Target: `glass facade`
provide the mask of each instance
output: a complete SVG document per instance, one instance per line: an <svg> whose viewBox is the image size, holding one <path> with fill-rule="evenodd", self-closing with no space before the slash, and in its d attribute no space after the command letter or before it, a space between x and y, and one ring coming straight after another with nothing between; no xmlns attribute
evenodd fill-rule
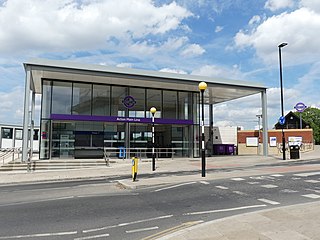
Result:
<svg viewBox="0 0 320 240"><path fill-rule="evenodd" d="M115 152L122 147L127 149L129 155L137 151L143 151L148 154L151 142L151 117L150 108L154 106L157 110L155 116L158 120L155 125L155 140L158 151L159 157L170 157L174 150L174 156L199 157L199 143L196 142L200 129L196 126L199 122L199 117L197 113L199 109L199 93L169 90L101 84L71 82L43 79L42 84L42 101L40 147L40 159L59 158L103 158L103 149L110 148ZM63 116L63 118L55 118L56 115ZM119 123L117 119L122 119Z"/></svg>

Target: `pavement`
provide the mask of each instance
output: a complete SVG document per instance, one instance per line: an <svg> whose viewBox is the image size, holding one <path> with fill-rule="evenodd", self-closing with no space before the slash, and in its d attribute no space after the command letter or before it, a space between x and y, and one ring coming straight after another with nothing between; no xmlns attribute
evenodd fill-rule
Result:
<svg viewBox="0 0 320 240"><path fill-rule="evenodd" d="M133 182L131 176L131 160L117 160L106 167L42 171L34 171L0 172L0 185L37 183L41 182L70 181L90 179L104 179L107 177L113 177L120 180L117 181L128 189L135 189L168 184L173 184L191 181L198 181L279 173L289 172L289 166L278 165L284 163L290 164L290 169L296 171L320 171L320 164L312 164L312 160L320 160L320 146L315 146L315 150L301 154L300 159L283 161L280 156L270 156L266 157L262 156L215 156L206 158L206 177L201 177L201 158L188 159L184 158L164 159L160 159L156 161L156 171L151 171L151 159L143 159L139 161L138 170L137 181ZM203 240L208 239L213 240L252 239L271 240L320 239L320 201L312 203L283 207L243 214L203 223L177 231L158 239L193 240ZM305 160L307 164L300 165L294 163Z"/></svg>

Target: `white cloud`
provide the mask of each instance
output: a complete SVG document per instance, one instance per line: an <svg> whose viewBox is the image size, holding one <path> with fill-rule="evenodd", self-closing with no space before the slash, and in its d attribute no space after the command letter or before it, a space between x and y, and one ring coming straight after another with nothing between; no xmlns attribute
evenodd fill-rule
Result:
<svg viewBox="0 0 320 240"><path fill-rule="evenodd" d="M186 71L179 69L163 68L158 71L163 72L174 73L183 74L188 74Z"/></svg>
<svg viewBox="0 0 320 240"><path fill-rule="evenodd" d="M0 52L8 52L13 53L30 49L39 50L62 51L76 49L96 49L103 46L107 40L113 37L120 39L132 38L132 39L144 37L150 34L155 35L161 35L184 26L181 21L193 15L188 10L178 5L174 2L155 7L153 0L123 0L119 1L107 0L86 1L66 0L31 0L27 1L13 0L5 2L0 8Z"/></svg>
<svg viewBox="0 0 320 240"><path fill-rule="evenodd" d="M285 48L286 54L286 62L292 64L296 64L312 62L319 59L320 55L320 50L318 42L318 34L320 27L320 14L304 7L290 13L284 13L268 18L259 25L249 31L245 30L240 30L234 38L235 46L240 49L247 47L254 47L258 56L267 64L273 64L277 63L277 46L282 42L287 42L290 44Z"/></svg>
<svg viewBox="0 0 320 240"><path fill-rule="evenodd" d="M216 26L215 31L215 33L221 32L222 31L224 27L222 26Z"/></svg>
<svg viewBox="0 0 320 240"><path fill-rule="evenodd" d="M231 68L225 66L211 65L205 65L193 70L191 74L196 75L202 76L217 77L231 79L245 79L245 74L240 71L237 65L235 65Z"/></svg>
<svg viewBox="0 0 320 240"><path fill-rule="evenodd" d="M185 48L181 53L182 56L189 57L197 56L201 55L205 52L205 48L204 50L200 45L196 44L191 44Z"/></svg>
<svg viewBox="0 0 320 240"><path fill-rule="evenodd" d="M272 11L276 11L280 9L289 8L293 7L295 2L293 1L295 0L268 0L265 4L265 8L270 10Z"/></svg>
<svg viewBox="0 0 320 240"><path fill-rule="evenodd" d="M306 7L310 9L311 10L318 12L320 12L320 1L318 0L301 0L300 3L300 4L302 7Z"/></svg>

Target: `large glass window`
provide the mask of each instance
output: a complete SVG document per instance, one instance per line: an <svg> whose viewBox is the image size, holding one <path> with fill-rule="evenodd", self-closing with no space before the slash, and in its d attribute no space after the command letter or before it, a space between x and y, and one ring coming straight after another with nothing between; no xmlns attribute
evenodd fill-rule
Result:
<svg viewBox="0 0 320 240"><path fill-rule="evenodd" d="M165 91L164 89L163 94L163 118L172 119L176 119L177 117L177 91Z"/></svg>
<svg viewBox="0 0 320 240"><path fill-rule="evenodd" d="M186 119L184 120L192 119L192 93L186 92L179 92L178 95L178 100L179 108L178 106L179 112L179 119Z"/></svg>
<svg viewBox="0 0 320 240"><path fill-rule="evenodd" d="M73 86L73 93L72 110L72 114L81 115L91 115L91 101L92 89L92 85L90 84L78 83L74 83Z"/></svg>
<svg viewBox="0 0 320 240"><path fill-rule="evenodd" d="M50 118L51 108L51 81L47 80L43 80L42 91L42 118Z"/></svg>
<svg viewBox="0 0 320 240"><path fill-rule="evenodd" d="M200 122L200 94L198 93L193 93L193 118L194 124L199 124Z"/></svg>
<svg viewBox="0 0 320 240"><path fill-rule="evenodd" d="M152 117L150 112L150 108L154 106L157 110L155 116L155 118L161 118L162 116L162 91L160 90L151 89L147 89L147 104L146 115L148 118Z"/></svg>
<svg viewBox="0 0 320 240"><path fill-rule="evenodd" d="M110 86L104 85L93 85L93 90L92 109L92 115L109 116L110 114Z"/></svg>
<svg viewBox="0 0 320 240"><path fill-rule="evenodd" d="M128 99L131 101L133 101L132 107L129 106L129 117L135 117L144 118L145 116L145 89L143 88L130 88L129 91L130 91L129 93L131 98Z"/></svg>
<svg viewBox="0 0 320 240"><path fill-rule="evenodd" d="M2 138L7 139L12 139L13 135L13 129L11 128L2 128Z"/></svg>
<svg viewBox="0 0 320 240"><path fill-rule="evenodd" d="M126 108L124 104L124 100L127 95L128 89L127 87L113 86L112 85L111 95L112 99L111 100L112 105L111 108L111 114L112 116L116 116L125 117L126 109Z"/></svg>
<svg viewBox="0 0 320 240"><path fill-rule="evenodd" d="M72 83L68 82L63 82L55 81L53 82L52 91L52 113L55 114L71 114L71 105L72 87Z"/></svg>

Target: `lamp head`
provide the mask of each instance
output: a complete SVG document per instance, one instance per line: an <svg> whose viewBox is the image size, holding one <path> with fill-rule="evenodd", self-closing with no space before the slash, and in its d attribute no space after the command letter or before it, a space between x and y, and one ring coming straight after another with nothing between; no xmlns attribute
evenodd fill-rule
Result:
<svg viewBox="0 0 320 240"><path fill-rule="evenodd" d="M157 109L155 107L151 107L150 110L151 113L154 114L156 113Z"/></svg>
<svg viewBox="0 0 320 240"><path fill-rule="evenodd" d="M284 43L286 42L282 43L279 45L277 46L280 48L284 47L288 45L288 43Z"/></svg>
<svg viewBox="0 0 320 240"><path fill-rule="evenodd" d="M199 86L199 90L201 91L205 91L207 87L207 84L204 82L200 82L198 88Z"/></svg>

